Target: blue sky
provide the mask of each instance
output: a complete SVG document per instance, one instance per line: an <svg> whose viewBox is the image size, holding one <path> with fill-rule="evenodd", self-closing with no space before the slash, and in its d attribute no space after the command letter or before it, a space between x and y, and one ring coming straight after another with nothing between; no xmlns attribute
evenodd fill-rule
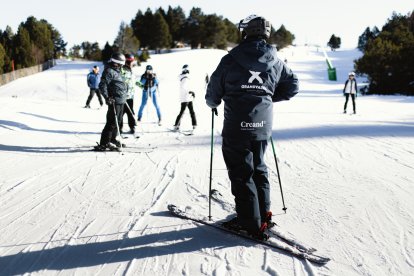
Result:
<svg viewBox="0 0 414 276"><path fill-rule="evenodd" d="M91 1L70 0L61 5L63 1L41 0L34 1L12 0L7 0L6 4L2 1L0 14L0 29L4 30L9 24L15 32L19 24L32 14L38 19L45 19L59 30L70 47L83 41L100 42L101 48L106 41L113 42L122 21L129 23L140 8L143 12L149 7L153 10L161 6L166 10L170 4L173 8L179 5L184 9L187 16L192 7L200 7L204 13L221 15L236 23L241 19L251 14L257 14L266 17L276 29L282 24L296 36L295 43L302 44L306 43L319 44L326 44L332 34L341 37L343 48L356 47L358 38L367 26L376 26L381 28L394 11L399 13L406 14L414 10L413 1L403 0L358 0L338 1L316 0L287 0L283 1L245 0L232 1L218 0L193 0L169 1L153 0L149 1L133 0L124 0L115 1L111 0Z"/></svg>

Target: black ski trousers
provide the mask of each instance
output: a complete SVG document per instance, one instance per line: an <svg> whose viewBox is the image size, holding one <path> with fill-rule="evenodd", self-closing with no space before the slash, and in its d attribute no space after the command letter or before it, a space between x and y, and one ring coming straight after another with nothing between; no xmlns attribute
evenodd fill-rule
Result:
<svg viewBox="0 0 414 276"><path fill-rule="evenodd" d="M89 106L92 99L95 94L95 92L97 96L100 104L102 107L103 103L103 100L100 92L99 89L95 89L91 88L90 90L90 94L87 99L86 106Z"/></svg>
<svg viewBox="0 0 414 276"><path fill-rule="evenodd" d="M197 124L195 113L193 107L193 103L192 101L190 102L183 102L181 103L181 107L180 112L176 119L174 126L180 126L180 122L186 108L188 107L190 114L193 127L194 126L198 125Z"/></svg>
<svg viewBox="0 0 414 276"><path fill-rule="evenodd" d="M355 96L355 94L347 93L345 93L345 98L346 98L344 106L344 111L346 111L349 98L349 95L351 95L353 107L353 111L356 112Z"/></svg>
<svg viewBox="0 0 414 276"><path fill-rule="evenodd" d="M124 104L114 104L112 105L108 105L108 109L106 117L106 123L102 132L100 142L101 145L106 145L107 143L116 141L116 137L118 131L116 123L115 116L117 117L118 122L120 121L123 115L123 112ZM115 107L115 113L114 110L114 105Z"/></svg>
<svg viewBox="0 0 414 276"><path fill-rule="evenodd" d="M268 178L268 172L267 167L264 161L264 156L267 146L268 140L257 141L253 140L238 140L223 137L222 149L224 160L226 164L231 184L231 191L235 198L236 211L240 223L247 229L254 232L259 230L262 222L266 219L266 214L270 209L270 186Z"/></svg>
<svg viewBox="0 0 414 276"><path fill-rule="evenodd" d="M123 114L121 120L119 121L120 127L120 131L122 131L123 127L123 118L125 114L127 114L128 122L128 124L131 130L134 130L136 125L135 119L134 115L135 115L133 108L133 99L127 99L125 104L129 106L127 107L128 106L124 106ZM129 107L129 110L128 108Z"/></svg>

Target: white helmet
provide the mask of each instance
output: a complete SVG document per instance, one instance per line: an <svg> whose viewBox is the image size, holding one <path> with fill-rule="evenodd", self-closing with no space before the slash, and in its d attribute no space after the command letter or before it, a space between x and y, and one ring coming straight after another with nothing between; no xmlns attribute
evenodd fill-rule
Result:
<svg viewBox="0 0 414 276"><path fill-rule="evenodd" d="M126 60L125 56L123 54L119 53L114 53L111 56L111 60L110 58L109 62L112 62L117 64L124 65Z"/></svg>

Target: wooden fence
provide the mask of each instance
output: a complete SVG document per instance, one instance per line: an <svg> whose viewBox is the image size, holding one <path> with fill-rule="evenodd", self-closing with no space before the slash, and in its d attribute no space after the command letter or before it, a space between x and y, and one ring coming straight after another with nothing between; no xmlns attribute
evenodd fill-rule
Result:
<svg viewBox="0 0 414 276"><path fill-rule="evenodd" d="M56 61L54 59L46 62L45 63L30 67L17 70L4 74L0 75L0 86L6 84L19 78L27 76L44 71L56 65Z"/></svg>

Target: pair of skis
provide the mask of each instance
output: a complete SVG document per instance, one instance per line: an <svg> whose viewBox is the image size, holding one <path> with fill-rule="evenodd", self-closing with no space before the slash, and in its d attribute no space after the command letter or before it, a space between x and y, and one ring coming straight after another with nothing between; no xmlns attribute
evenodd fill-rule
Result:
<svg viewBox="0 0 414 276"><path fill-rule="evenodd" d="M266 231L271 237L267 240L261 240L257 239L243 231L237 231L227 228L222 225L223 221L213 221L199 215L188 212L184 209L172 204L167 206L171 214L177 217L188 220L211 227L229 233L233 234L246 239L272 248L281 250L293 256L303 259L305 259L317 264L323 265L329 262L330 258L315 254L316 250L315 248L305 245L283 231L280 227L276 225ZM216 190L212 190L212 198L223 205L229 205L231 204L222 200L220 193Z"/></svg>

